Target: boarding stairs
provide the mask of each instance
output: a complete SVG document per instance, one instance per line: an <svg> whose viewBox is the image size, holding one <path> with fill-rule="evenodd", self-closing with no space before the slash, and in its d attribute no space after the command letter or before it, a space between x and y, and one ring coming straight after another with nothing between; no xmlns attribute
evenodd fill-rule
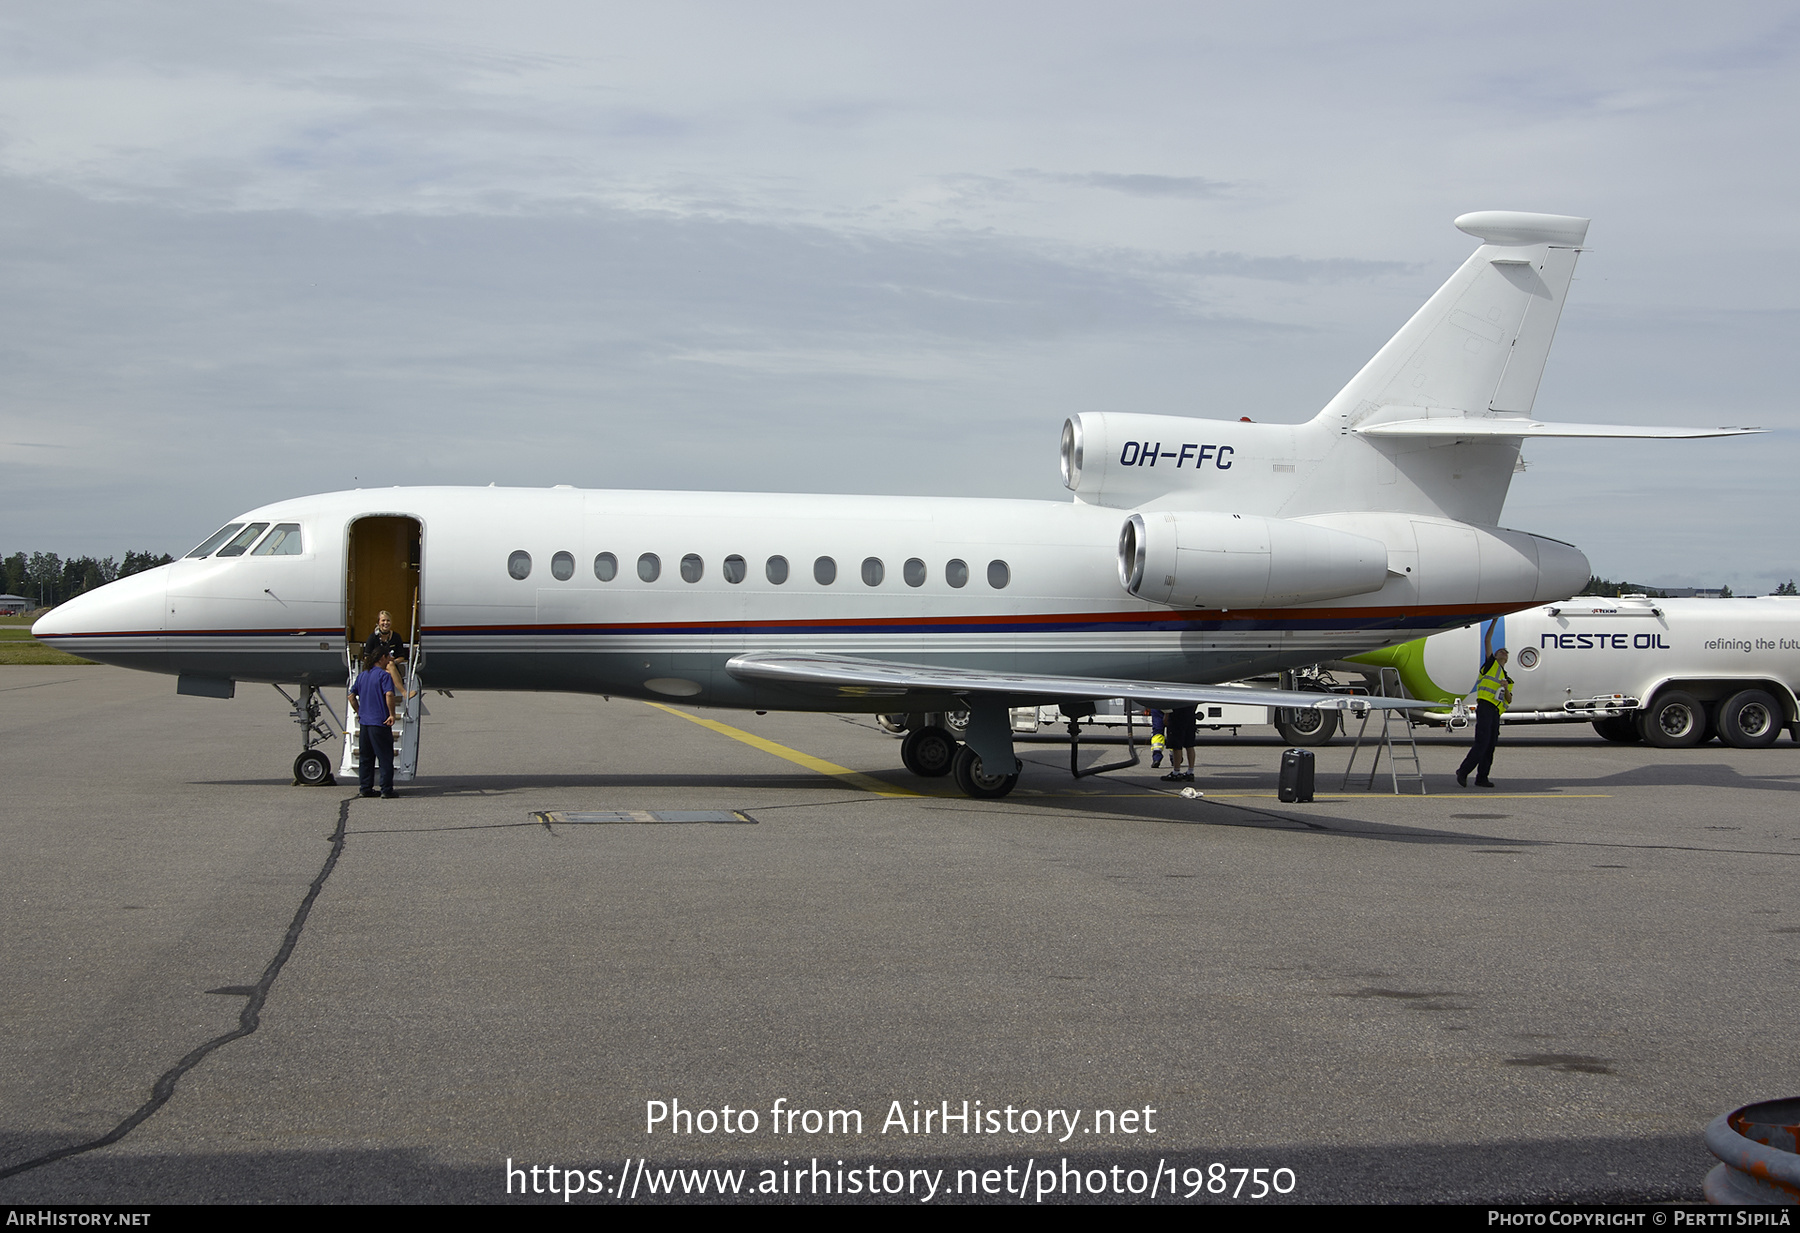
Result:
<svg viewBox="0 0 1800 1233"><path fill-rule="evenodd" d="M392 726L394 741L394 783L413 782L417 769L422 720L426 713L421 682L425 660L422 633L418 620L419 597L414 593L412 636L402 677L402 697L397 700L395 721ZM344 729L344 751L339 774L348 780L358 779L360 769L360 725L355 705L347 708ZM359 648L345 647L350 685L354 684L361 666L355 658Z"/></svg>

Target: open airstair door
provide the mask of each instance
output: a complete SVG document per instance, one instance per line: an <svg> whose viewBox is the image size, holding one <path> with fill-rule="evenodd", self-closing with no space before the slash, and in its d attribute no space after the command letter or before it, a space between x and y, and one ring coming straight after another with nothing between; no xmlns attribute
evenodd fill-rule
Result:
<svg viewBox="0 0 1800 1233"><path fill-rule="evenodd" d="M397 700L394 726L395 782L412 782L417 771L421 721L425 713L421 686L424 658L419 617L422 593L422 525L418 519L402 515L377 515L356 519L348 529L345 593L346 660L352 684L361 666L362 647L377 627L380 614L386 611L409 654L401 668L404 696ZM351 778L358 774L360 737L354 706L346 716L345 746L340 774Z"/></svg>

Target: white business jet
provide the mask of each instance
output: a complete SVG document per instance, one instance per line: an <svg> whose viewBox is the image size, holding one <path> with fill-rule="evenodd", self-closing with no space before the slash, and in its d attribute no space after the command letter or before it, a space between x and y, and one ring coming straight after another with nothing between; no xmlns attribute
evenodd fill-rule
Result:
<svg viewBox="0 0 1800 1233"><path fill-rule="evenodd" d="M413 647L413 683L441 689L562 690L754 709L970 714L961 742L935 722L911 730L900 752L912 772L953 776L969 796L1005 796L1018 779L1007 708L1056 703L1075 721L1109 697L1162 706L1231 702L1298 708L1384 705L1332 694L1220 688L1217 684L1319 663L1572 596L1588 581L1589 561L1572 545L1497 526L1522 440L1546 437L1705 437L1750 431L1540 423L1529 416L1589 220L1555 215L1480 211L1455 222L1484 243L1319 414L1299 425L1122 413L1081 413L1062 427L1062 472L1073 501L440 487L358 490L280 501L237 516L176 563L118 581L60 606L33 627L39 641L100 661L178 676L178 693L229 698L237 681L296 685L303 746L294 771L302 782L329 782L317 690L344 682L382 608Z"/></svg>

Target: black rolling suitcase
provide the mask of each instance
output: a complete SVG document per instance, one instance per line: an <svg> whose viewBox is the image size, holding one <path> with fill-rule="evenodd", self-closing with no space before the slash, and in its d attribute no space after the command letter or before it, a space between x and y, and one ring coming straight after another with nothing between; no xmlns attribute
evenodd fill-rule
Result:
<svg viewBox="0 0 1800 1233"><path fill-rule="evenodd" d="M1291 748L1284 751L1281 759L1278 792L1279 801L1287 803L1310 803L1314 797L1314 754L1309 750Z"/></svg>

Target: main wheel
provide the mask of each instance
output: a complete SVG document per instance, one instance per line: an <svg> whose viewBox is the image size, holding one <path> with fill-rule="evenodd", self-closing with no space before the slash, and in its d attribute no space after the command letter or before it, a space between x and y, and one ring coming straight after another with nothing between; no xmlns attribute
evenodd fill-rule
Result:
<svg viewBox="0 0 1800 1233"><path fill-rule="evenodd" d="M964 794L974 799L997 799L1008 795L1016 785L1019 777L1017 769L1007 775L990 775L984 772L981 759L966 745L958 749L954 764L955 781Z"/></svg>
<svg viewBox="0 0 1800 1233"><path fill-rule="evenodd" d="M330 760L325 754L315 749L302 752L296 759L293 766L294 779L297 784L307 786L327 785L334 782Z"/></svg>
<svg viewBox="0 0 1800 1233"><path fill-rule="evenodd" d="M903 734L907 729L907 715L903 713L893 713L889 714L877 714L875 718L878 725L882 730L894 735Z"/></svg>
<svg viewBox="0 0 1800 1233"><path fill-rule="evenodd" d="M1719 705L1716 715L1717 732L1726 744L1739 748L1764 748L1773 744L1782 730L1784 714L1777 700L1762 689L1748 689L1735 694Z"/></svg>
<svg viewBox="0 0 1800 1233"><path fill-rule="evenodd" d="M956 755L957 743L943 728L928 726L913 731L906 736L901 745L901 757L906 769L922 777L940 777L950 772Z"/></svg>
<svg viewBox="0 0 1800 1233"><path fill-rule="evenodd" d="M966 709L944 712L944 726L951 734L960 739L967 729L970 719L969 713Z"/></svg>
<svg viewBox="0 0 1800 1233"><path fill-rule="evenodd" d="M1611 742L1634 743L1643 739L1634 718L1628 715L1600 719L1592 721L1592 726L1601 737Z"/></svg>
<svg viewBox="0 0 1800 1233"><path fill-rule="evenodd" d="M1338 730L1339 717L1337 712L1310 708L1280 708L1279 713L1284 717L1277 719L1275 725L1281 738L1292 746L1319 746L1329 742Z"/></svg>
<svg viewBox="0 0 1800 1233"><path fill-rule="evenodd" d="M1665 690L1657 695L1648 706L1640 711L1641 730L1645 740L1660 748L1686 748L1699 744L1707 729L1707 716L1701 703L1691 695L1678 690Z"/></svg>

